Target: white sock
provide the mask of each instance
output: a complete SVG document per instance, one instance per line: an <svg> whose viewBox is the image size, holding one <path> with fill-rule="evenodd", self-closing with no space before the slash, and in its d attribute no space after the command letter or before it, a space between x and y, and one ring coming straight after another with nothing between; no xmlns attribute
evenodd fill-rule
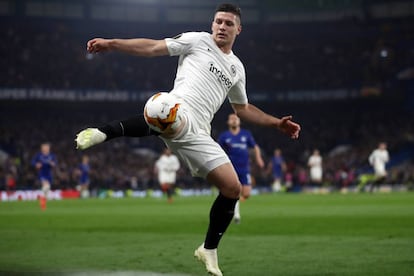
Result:
<svg viewBox="0 0 414 276"><path fill-rule="evenodd" d="M240 217L240 208L239 199L236 203L234 211L234 218L236 219L240 219L241 215Z"/></svg>

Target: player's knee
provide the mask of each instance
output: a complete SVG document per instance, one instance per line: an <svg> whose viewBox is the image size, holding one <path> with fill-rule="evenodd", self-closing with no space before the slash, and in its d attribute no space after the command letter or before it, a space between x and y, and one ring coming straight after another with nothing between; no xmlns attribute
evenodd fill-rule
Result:
<svg viewBox="0 0 414 276"><path fill-rule="evenodd" d="M238 183L234 183L236 184L228 185L224 186L220 191L224 196L231 198L239 198L241 191L241 185Z"/></svg>
<svg viewBox="0 0 414 276"><path fill-rule="evenodd" d="M248 199L250 197L250 193L242 193L242 196L244 200Z"/></svg>

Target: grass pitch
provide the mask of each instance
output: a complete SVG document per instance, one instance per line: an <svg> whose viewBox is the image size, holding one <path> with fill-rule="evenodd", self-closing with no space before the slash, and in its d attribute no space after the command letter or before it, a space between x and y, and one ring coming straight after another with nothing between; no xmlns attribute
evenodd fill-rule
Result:
<svg viewBox="0 0 414 276"><path fill-rule="evenodd" d="M5 275L187 275L206 275L203 265L193 258L194 249L203 241L208 222L209 208L215 197L175 198L174 204L168 204L165 199L144 198L130 199L101 199L50 201L46 211L41 211L37 202L0 202L0 274ZM414 193L396 193L392 194L313 195L297 194L255 196L241 204L242 221L240 225L232 224L223 238L219 251L219 262L224 275L364 275L414 275Z"/></svg>

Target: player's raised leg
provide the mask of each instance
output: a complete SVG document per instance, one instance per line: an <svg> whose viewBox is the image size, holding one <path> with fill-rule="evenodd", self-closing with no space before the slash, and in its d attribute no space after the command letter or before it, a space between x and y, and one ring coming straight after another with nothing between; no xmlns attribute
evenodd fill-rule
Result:
<svg viewBox="0 0 414 276"><path fill-rule="evenodd" d="M107 136L104 132L101 131L97 128L88 128L84 130L83 130L76 135L76 140L75 138L76 144L76 148L79 149L83 150L95 145L103 142L106 140Z"/></svg>
<svg viewBox="0 0 414 276"><path fill-rule="evenodd" d="M117 137L125 136L130 137L141 137L160 134L149 128L145 120L143 115L139 115L123 120L118 120L110 122L100 127L87 128L79 132L76 136L75 140L77 149L83 150L89 148L93 146Z"/></svg>

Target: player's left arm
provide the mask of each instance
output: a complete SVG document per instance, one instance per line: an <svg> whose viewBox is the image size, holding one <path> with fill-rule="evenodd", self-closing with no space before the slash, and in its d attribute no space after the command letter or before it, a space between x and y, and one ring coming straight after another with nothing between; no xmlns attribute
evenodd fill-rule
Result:
<svg viewBox="0 0 414 276"><path fill-rule="evenodd" d="M387 150L385 158L385 163L388 163L389 161L389 154Z"/></svg>
<svg viewBox="0 0 414 276"><path fill-rule="evenodd" d="M256 144L254 147L254 151L255 157L256 162L259 167L259 168L263 169L265 165L264 166L264 162L262 158L261 153L260 147Z"/></svg>
<svg viewBox="0 0 414 276"><path fill-rule="evenodd" d="M55 155L52 155L52 159L49 163L51 167L55 167L57 163L57 160Z"/></svg>
<svg viewBox="0 0 414 276"><path fill-rule="evenodd" d="M232 107L235 112L241 120L246 122L251 123L258 125L267 127L276 128L282 132L288 135L293 139L298 139L301 128L299 124L292 121L292 116L285 116L281 118L276 117L266 113L257 107L249 103L245 104L241 104L231 103Z"/></svg>
<svg viewBox="0 0 414 276"><path fill-rule="evenodd" d="M39 156L37 155L32 159L32 163L31 161L33 167L34 167L38 170L40 170L43 164L42 163L40 160Z"/></svg>
<svg viewBox="0 0 414 276"><path fill-rule="evenodd" d="M282 171L285 172L287 171L287 165L285 161L283 159L282 166Z"/></svg>

